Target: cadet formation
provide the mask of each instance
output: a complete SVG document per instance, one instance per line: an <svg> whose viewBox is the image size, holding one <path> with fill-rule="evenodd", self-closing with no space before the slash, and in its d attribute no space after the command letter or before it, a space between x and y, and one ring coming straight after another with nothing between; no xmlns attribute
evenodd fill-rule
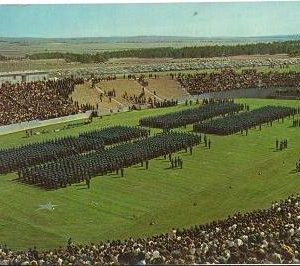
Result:
<svg viewBox="0 0 300 266"><path fill-rule="evenodd" d="M287 107L281 106L263 106L265 107L258 108L248 112L248 111L233 115L215 119L210 121L205 121L194 125L194 132L208 133L220 135L227 135L245 131L248 133L248 129L258 126L261 130L261 125L266 123L272 126L272 122L276 120L284 119L284 117L288 117L293 116L298 113L298 109L294 108Z"/></svg>
<svg viewBox="0 0 300 266"><path fill-rule="evenodd" d="M66 157L67 156L93 151L100 151L104 149L104 145L109 145L134 139L143 138L149 136L149 130L141 128L125 126L114 126L88 132L82 132L78 137L73 136L65 137L43 142L25 145L20 147L0 150L0 173L6 173L22 169L22 168L44 163Z"/></svg>
<svg viewBox="0 0 300 266"><path fill-rule="evenodd" d="M193 146L203 142L206 149L211 149L212 143L211 138L206 133L219 134L223 135L246 131L252 127L260 126L264 123L268 123L271 127L273 121L283 119L288 116L293 116L298 113L299 109L280 106L267 106L250 111L247 105L235 103L231 100L211 100L205 99L202 106L160 116L141 119L139 124L163 129L163 133L150 137L150 129L142 127L114 126L81 133L77 136L71 136L9 149L0 150L0 173L5 173L17 171L21 182L39 186L48 189L57 189L80 182L86 182L87 187L90 187L92 177L112 173L120 174L122 178L125 173L125 169L133 165L140 164L148 169L150 160L162 156L169 156L170 168L183 168L183 161L181 157L171 155L181 150L193 154ZM194 125L194 133L171 132L171 128L207 119L205 121ZM276 149L281 150L286 149L289 142L285 139L280 141L276 140ZM218 118L213 118L220 115L224 117Z"/></svg>
<svg viewBox="0 0 300 266"><path fill-rule="evenodd" d="M181 150L189 148L191 151L193 146L200 144L199 136L191 133L168 133L117 145L106 149L85 154L76 155L50 162L49 163L25 168L19 171L19 175L20 181L50 189L55 189L76 183L86 181L88 186L91 178L97 175L104 175L108 173L120 171L122 176L124 175L124 169L133 165L145 162L148 169L149 160L162 156L171 154Z"/></svg>
<svg viewBox="0 0 300 266"><path fill-rule="evenodd" d="M170 113L158 116L147 117L140 119L140 125L149 127L160 128L166 130L173 128L184 126L191 124L221 115L229 114L233 114L243 110L245 106L242 104L238 104L231 101L225 100L213 102L209 103L211 104L206 104L199 107L186 109L181 111L175 112Z"/></svg>

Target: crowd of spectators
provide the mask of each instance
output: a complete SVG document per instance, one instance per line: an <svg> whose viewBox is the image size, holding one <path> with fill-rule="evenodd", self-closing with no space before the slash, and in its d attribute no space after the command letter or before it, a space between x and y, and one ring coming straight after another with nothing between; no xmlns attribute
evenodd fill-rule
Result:
<svg viewBox="0 0 300 266"><path fill-rule="evenodd" d="M260 88L270 88L275 87L284 88L288 87L293 88L299 87L300 83L300 72L278 72L274 71L266 72L259 72L254 69L249 69L238 72L232 69L226 69L219 72L214 72L208 73L208 72L193 74L177 74L177 81L192 94L198 94L215 91L223 91L235 89Z"/></svg>
<svg viewBox="0 0 300 266"><path fill-rule="evenodd" d="M91 67L67 69L64 70L60 69L59 71L55 70L51 71L50 76L61 77L72 74L86 77L90 77L91 73L95 75L108 75L112 76L117 75L126 75L134 77L138 73L155 73L151 76L155 77L159 73L177 71L196 71L209 69L220 70L226 68L248 68L263 67L271 69L289 69L289 68L300 64L300 58L296 57L276 58L271 56L270 58L266 57L245 57L241 58L231 57L205 58L192 58L181 60L171 59L164 59L164 62L155 62L155 60L150 63L140 62L135 64L127 63L120 65L102 64L98 64L97 67Z"/></svg>
<svg viewBox="0 0 300 266"><path fill-rule="evenodd" d="M35 248L24 251L12 251L5 245L0 248L0 265L18 265L22 264L41 265L118 265L172 264L229 263L251 263L262 264L275 263L279 264L300 263L300 195L293 195L285 200L274 202L270 208L251 211L243 214L237 213L225 219L185 229L174 229L167 233L147 238L128 239L123 241L110 241L84 245L80 244L74 244L70 238L66 246L46 251L39 251Z"/></svg>
<svg viewBox="0 0 300 266"><path fill-rule="evenodd" d="M2 83L0 86L0 126L10 124L33 120L37 119L42 120L75 114L82 111L87 111L80 108L86 109L86 106L81 106L74 104L71 98L69 98L69 94L74 90L76 84L81 84L85 81L80 78L75 78L71 77L60 80L50 80L44 81L24 82L15 84L9 83Z"/></svg>

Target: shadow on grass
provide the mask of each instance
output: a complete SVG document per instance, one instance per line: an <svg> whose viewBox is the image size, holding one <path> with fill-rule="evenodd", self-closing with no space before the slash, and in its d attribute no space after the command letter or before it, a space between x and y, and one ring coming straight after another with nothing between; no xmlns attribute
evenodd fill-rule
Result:
<svg viewBox="0 0 300 266"><path fill-rule="evenodd" d="M88 189L87 185L86 187L82 187L77 189L78 190L84 190Z"/></svg>
<svg viewBox="0 0 300 266"><path fill-rule="evenodd" d="M74 183L70 185L68 184L65 186L61 186L63 187L58 186L57 188L50 188L45 186L40 183L28 183L23 181L23 180L19 178L15 178L11 180L11 182L23 185L24 186L39 190L40 191L46 192L51 191L55 191L60 189L64 189L70 186L78 187L82 187L80 189L83 189L83 186L87 186L86 185L85 183Z"/></svg>
<svg viewBox="0 0 300 266"><path fill-rule="evenodd" d="M279 150L274 149L273 148L273 152L282 152L284 150L280 150L278 149Z"/></svg>
<svg viewBox="0 0 300 266"><path fill-rule="evenodd" d="M80 184L73 184L73 186L78 187L86 186L86 184L82 183L78 183Z"/></svg>
<svg viewBox="0 0 300 266"><path fill-rule="evenodd" d="M180 167L176 167L172 168L173 167L166 167L168 168L164 168L164 170L173 170L173 171L177 170L181 170L181 168Z"/></svg>
<svg viewBox="0 0 300 266"><path fill-rule="evenodd" d="M46 192L49 191L53 191L59 189L61 187L55 188L48 188L39 183L37 184L33 184L24 182L20 179L18 178L14 178L16 179L10 180L14 183L17 183L22 185L28 187L38 190Z"/></svg>
<svg viewBox="0 0 300 266"><path fill-rule="evenodd" d="M132 168L140 168L141 167L140 163L139 165L134 165L130 167Z"/></svg>
<svg viewBox="0 0 300 266"><path fill-rule="evenodd" d="M121 175L112 175L111 178L122 178Z"/></svg>
<svg viewBox="0 0 300 266"><path fill-rule="evenodd" d="M297 173L296 169L294 169L290 171L289 174L293 174Z"/></svg>

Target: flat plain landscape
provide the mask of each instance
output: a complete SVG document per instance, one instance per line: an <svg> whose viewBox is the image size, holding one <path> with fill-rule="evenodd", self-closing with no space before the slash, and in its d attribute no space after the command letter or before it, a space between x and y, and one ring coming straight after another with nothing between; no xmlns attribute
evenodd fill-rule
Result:
<svg viewBox="0 0 300 266"><path fill-rule="evenodd" d="M113 51L140 48L175 47L177 48L189 46L214 45L216 44L221 45L225 44L228 45L263 42L282 41L299 38L296 36L288 36L266 36L258 37L214 38L205 38L173 36L144 36L122 37L104 37L82 38L18 38L0 37L0 54L11 57L22 57L28 54L46 52L61 52L84 53L92 53L108 51Z"/></svg>

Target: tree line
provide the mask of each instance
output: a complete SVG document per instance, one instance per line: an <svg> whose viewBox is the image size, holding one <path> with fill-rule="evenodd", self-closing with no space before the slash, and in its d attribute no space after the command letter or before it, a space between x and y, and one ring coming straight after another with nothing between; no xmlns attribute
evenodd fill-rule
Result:
<svg viewBox="0 0 300 266"><path fill-rule="evenodd" d="M88 54L88 53L81 54L56 52L39 53L28 55L26 57L33 60L40 59L64 59L68 62L95 63L101 63L106 61L111 58L124 58L128 57L147 58L194 58L217 57L224 56L247 55L254 55L259 54L263 55L268 54L272 55L275 54L287 54L291 56L300 55L300 41L287 41L283 42L261 43L230 45L222 45L200 46L178 48L168 47L152 48L134 49L115 51L109 51L101 53Z"/></svg>

